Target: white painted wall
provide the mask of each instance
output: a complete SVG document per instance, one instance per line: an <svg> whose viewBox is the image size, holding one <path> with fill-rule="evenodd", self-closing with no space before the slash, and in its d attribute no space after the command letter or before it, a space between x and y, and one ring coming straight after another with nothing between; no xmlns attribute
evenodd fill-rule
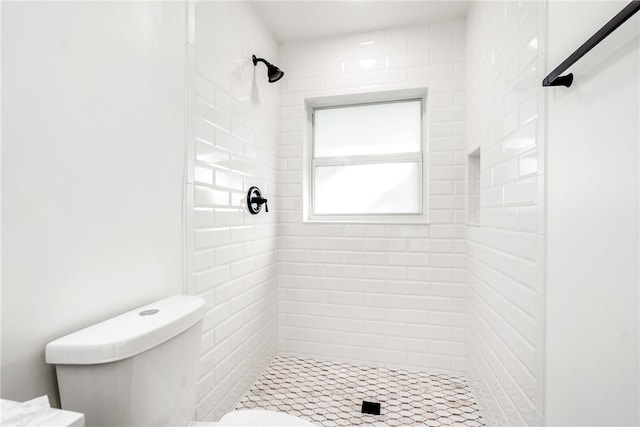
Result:
<svg viewBox="0 0 640 427"><path fill-rule="evenodd" d="M548 241L547 290L546 414L548 426L640 425L639 286L639 222L640 64L640 16L635 16L571 68L575 78L572 88L548 89L547 216ZM548 7L548 28L547 67L550 71L629 2L549 2Z"/></svg>
<svg viewBox="0 0 640 427"><path fill-rule="evenodd" d="M464 370L464 218L464 60L465 24L463 18L433 24L326 39L285 43L281 45L279 66L286 72L281 89L277 215L280 222L280 250L279 351L317 357L422 369L456 371ZM428 150L425 159L429 166L430 225L303 223L303 150L309 139L303 134L305 117L304 99L315 97L411 88L427 87Z"/></svg>
<svg viewBox="0 0 640 427"><path fill-rule="evenodd" d="M52 339L164 296L183 292L182 241L182 206L184 158L184 112L185 6L179 3L2 2L2 398L23 400L47 393L56 402L53 368L44 364L44 346Z"/></svg>
<svg viewBox="0 0 640 427"><path fill-rule="evenodd" d="M480 225L467 227L468 280L467 313L468 376L483 406L488 424L513 426L542 423L543 399L544 319L544 159L543 89L540 84L544 74L544 57L541 50L544 38L544 2L497 2L474 2L467 19L467 150L480 149Z"/></svg>
<svg viewBox="0 0 640 427"><path fill-rule="evenodd" d="M204 323L197 415L197 420L216 420L235 406L275 353L277 345L277 242L276 157L279 89L280 83L268 84L265 64L252 65L252 53L278 64L278 46L246 2L203 2L190 3L188 17L189 37L188 106L189 146L187 196L187 276L189 292L204 297L209 304ZM258 186L269 201L270 212L251 216L246 207L246 193L251 186Z"/></svg>

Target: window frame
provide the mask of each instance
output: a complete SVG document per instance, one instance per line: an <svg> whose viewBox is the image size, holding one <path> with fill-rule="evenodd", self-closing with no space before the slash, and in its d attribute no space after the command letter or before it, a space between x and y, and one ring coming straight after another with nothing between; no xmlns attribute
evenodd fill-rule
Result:
<svg viewBox="0 0 640 427"><path fill-rule="evenodd" d="M378 223L401 224L425 224L429 222L428 213L428 185L429 179L428 154L427 109L427 88L422 88L396 91L363 93L350 95L340 95L327 97L306 99L305 104L307 116L303 155L304 159L303 176L303 222L326 223ZM420 152L367 155L358 155L323 157L315 158L314 123L316 110L352 107L361 105L405 102L410 101L419 101L421 110ZM315 166L322 166L363 165L379 163L401 163L403 162L419 163L419 194L421 195L420 212L416 213L390 213L386 214L372 213L340 214L315 214Z"/></svg>

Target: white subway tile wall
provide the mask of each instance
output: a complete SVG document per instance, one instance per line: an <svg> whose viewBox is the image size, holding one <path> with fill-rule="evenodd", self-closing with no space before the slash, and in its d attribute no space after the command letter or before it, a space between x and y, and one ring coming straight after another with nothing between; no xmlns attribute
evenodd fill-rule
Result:
<svg viewBox="0 0 640 427"><path fill-rule="evenodd" d="M215 420L236 406L242 396L275 354L277 346L277 291L276 166L278 87L267 83L266 70L261 64L255 70L250 57L254 53L278 64L278 46L248 5L242 2L188 2L188 147L186 231L186 268L188 292L206 298L208 308L204 321L196 420ZM252 216L246 209L246 191L255 184L269 201L272 212Z"/></svg>
<svg viewBox="0 0 640 427"><path fill-rule="evenodd" d="M321 40L283 43L279 48L245 3L195 2L189 7L189 160L187 182L187 277L189 292L205 297L209 305L204 327L197 419L217 419L234 406L278 349L289 353L420 370L467 372L488 413L488 423L516 425L535 424L541 420L544 291L543 146L540 135L542 100L539 87L542 6L535 3L481 3L473 6L467 29L463 20ZM427 87L429 225L303 223L305 128L304 98ZM481 149L479 227L464 228L466 151L477 146ZM272 213L249 216L244 207L245 191L252 185L259 185L270 201ZM248 59L255 52L279 65L287 75L275 85L268 85Z"/></svg>
<svg viewBox="0 0 640 427"><path fill-rule="evenodd" d="M467 40L466 123L467 149L481 148L480 194L480 227L467 227L467 265L468 275L467 322L468 380L484 407L488 425L542 425L544 338L544 231L543 216L544 172L543 113L543 72L544 2L475 2L468 15Z"/></svg>
<svg viewBox="0 0 640 427"><path fill-rule="evenodd" d="M465 201L465 77L465 20L461 18L440 23L312 41L288 42L280 46L280 67L287 73L281 82L276 213L279 223L279 350L289 353L395 367L462 372L465 368L465 245L464 241ZM425 159L429 166L429 199L431 224L427 225L303 223L303 155L308 139L304 133L306 116L304 98L413 88L427 87L428 150ZM510 194L515 198L525 197L529 188L516 188Z"/></svg>

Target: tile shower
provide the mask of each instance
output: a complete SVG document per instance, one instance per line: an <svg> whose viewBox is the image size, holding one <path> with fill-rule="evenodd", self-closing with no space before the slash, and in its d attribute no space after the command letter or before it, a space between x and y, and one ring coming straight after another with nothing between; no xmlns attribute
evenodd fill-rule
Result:
<svg viewBox="0 0 640 427"><path fill-rule="evenodd" d="M536 245L536 198L528 199L528 181L536 187L539 170L528 169L521 182L505 173L534 156L543 141L527 135L527 145L501 157L493 144L504 136L536 130L536 91L523 93L504 80L507 67L513 77L537 65L537 50L526 46L539 36L539 4L491 3L477 7L464 18L341 37L276 44L247 4L194 2L189 11L193 60L189 60L191 148L189 193L192 222L188 231L189 291L206 298L211 306L205 321L198 418L213 420L234 407L252 382L277 353L419 372L467 375L471 389L486 383L496 369L496 356L526 368L500 380L495 390L527 395L521 406L515 396L488 400L500 403L490 411L501 421L516 424L536 418L528 402L535 399L536 367L528 364L537 344L522 346L520 340L536 343L535 283L528 281L539 260ZM426 103L429 225L309 223L303 220L306 125L305 99L354 93L428 88ZM482 209L497 218L514 212L521 227L487 235L489 229L466 226L467 154L471 148L482 154L491 169L480 170L479 189L485 200L504 186L508 197ZM260 69L254 78L253 67L238 66L233 60L248 51L259 53L285 70L285 78L273 85L266 84ZM469 330L467 319L487 310L500 316L519 316L504 322L506 342L487 354L487 345L493 338L481 319ZM505 90L511 110L499 116L483 115L484 127L466 113L479 117L478 109L495 110L483 84L492 79ZM243 190L257 184L270 201L270 214L250 216L242 208ZM491 58L467 52L476 43L523 52L512 59L500 55L497 65L486 64ZM514 284L513 298L503 301L487 300L487 290L509 278ZM502 271L502 258L518 255L516 271ZM501 248L493 244L494 236L514 240ZM498 45L500 32L515 41L509 46ZM484 28L500 16L505 27ZM496 272L491 278L480 267ZM497 256L487 260L486 250ZM253 402L247 394L243 406Z"/></svg>

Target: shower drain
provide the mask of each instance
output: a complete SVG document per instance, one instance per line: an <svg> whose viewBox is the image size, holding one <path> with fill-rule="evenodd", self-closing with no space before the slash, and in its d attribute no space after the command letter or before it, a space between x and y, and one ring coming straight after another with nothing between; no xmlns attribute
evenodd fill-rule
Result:
<svg viewBox="0 0 640 427"><path fill-rule="evenodd" d="M381 404L376 402L364 401L363 399L361 412L365 414L380 415L381 405Z"/></svg>

